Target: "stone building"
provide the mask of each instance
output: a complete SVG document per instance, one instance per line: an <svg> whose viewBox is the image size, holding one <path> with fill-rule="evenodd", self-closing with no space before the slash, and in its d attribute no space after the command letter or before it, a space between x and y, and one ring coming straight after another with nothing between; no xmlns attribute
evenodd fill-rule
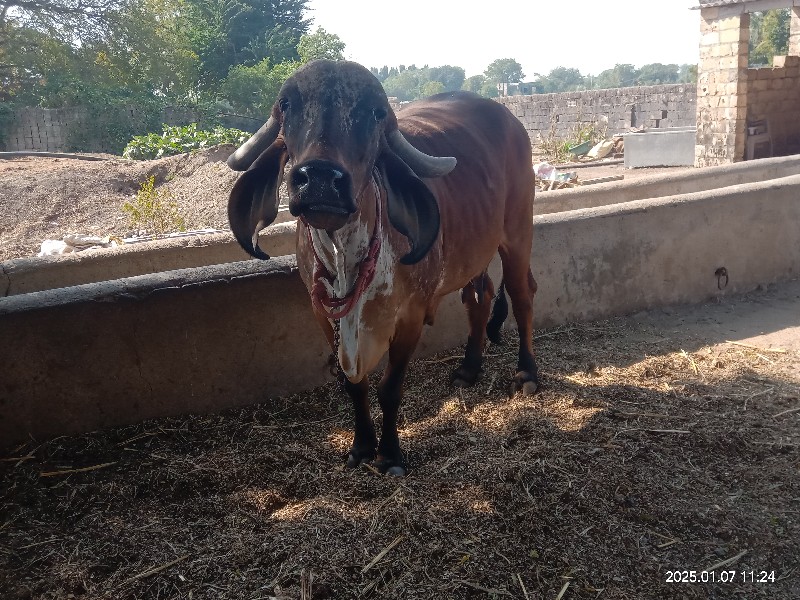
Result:
<svg viewBox="0 0 800 600"><path fill-rule="evenodd" d="M768 154L785 155L800 152L800 0L698 0L701 26L700 59L698 65L696 166L725 164L743 160L747 155L749 134L753 155L756 139L768 140L761 151ZM772 68L749 68L750 14L780 8L788 8L792 11L788 56L775 58ZM759 129L753 126L758 121Z"/></svg>

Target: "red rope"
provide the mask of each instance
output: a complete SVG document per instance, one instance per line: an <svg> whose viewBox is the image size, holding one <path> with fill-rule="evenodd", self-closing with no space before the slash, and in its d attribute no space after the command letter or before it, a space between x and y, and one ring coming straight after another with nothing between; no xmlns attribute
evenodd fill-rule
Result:
<svg viewBox="0 0 800 600"><path fill-rule="evenodd" d="M367 255L358 266L358 274L353 291L343 298L330 297L323 280L327 280L331 285L335 279L334 275L330 274L318 255L312 239L311 228L305 220L301 218L306 226L308 240L315 258L311 296L312 303L317 310L326 314L329 319L338 320L350 313L374 278L381 246L382 228L380 193L374 183L376 197L376 222Z"/></svg>

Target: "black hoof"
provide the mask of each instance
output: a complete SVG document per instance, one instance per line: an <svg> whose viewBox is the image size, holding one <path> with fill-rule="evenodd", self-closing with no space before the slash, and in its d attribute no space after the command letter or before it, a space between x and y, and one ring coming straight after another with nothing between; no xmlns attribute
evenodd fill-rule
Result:
<svg viewBox="0 0 800 600"><path fill-rule="evenodd" d="M375 458L376 454L374 450L367 450L365 449L359 450L353 447L348 454L346 460L346 464L348 468L355 468L364 463L371 463Z"/></svg>
<svg viewBox="0 0 800 600"><path fill-rule="evenodd" d="M522 392L524 396L533 396L539 389L539 382L537 378L529 373L524 371L519 371L514 377L511 383L509 392L511 397L516 394Z"/></svg>
<svg viewBox="0 0 800 600"><path fill-rule="evenodd" d="M388 476L402 477L406 475L407 471L407 468L404 460L394 460L382 457L380 457L372 464L379 472Z"/></svg>
<svg viewBox="0 0 800 600"><path fill-rule="evenodd" d="M462 366L451 374L451 383L456 387L462 388L469 387L475 384L480 374L480 370L474 371L468 369Z"/></svg>

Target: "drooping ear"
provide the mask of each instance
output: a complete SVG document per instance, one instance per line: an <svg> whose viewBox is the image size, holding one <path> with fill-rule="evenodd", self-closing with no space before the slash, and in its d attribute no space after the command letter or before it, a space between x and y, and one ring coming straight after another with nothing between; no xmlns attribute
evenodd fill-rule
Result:
<svg viewBox="0 0 800 600"><path fill-rule="evenodd" d="M408 238L411 248L410 252L401 258L400 262L405 265L412 265L422 260L437 239L440 226L440 216L438 204L435 197L426 184L414 173L410 167L389 148L385 146L378 160L378 166L388 188L387 206L389 220L395 229Z"/></svg>
<svg viewBox="0 0 800 600"><path fill-rule="evenodd" d="M229 197L228 206L229 223L236 239L245 251L256 258L265 259L271 258L258 247L258 233L273 222L278 215L279 190L288 156L283 140L280 136L269 146L236 182Z"/></svg>

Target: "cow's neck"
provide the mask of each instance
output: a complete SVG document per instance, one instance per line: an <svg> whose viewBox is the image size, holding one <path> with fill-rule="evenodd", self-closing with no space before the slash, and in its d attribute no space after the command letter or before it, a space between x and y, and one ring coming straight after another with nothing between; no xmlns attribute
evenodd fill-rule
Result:
<svg viewBox="0 0 800 600"><path fill-rule="evenodd" d="M342 227L332 232L314 228L310 228L315 253L329 274L333 276L333 281L324 283L331 298L343 298L354 290L359 272L359 266L368 254L372 235L376 225L375 221L376 209L372 186L370 186L364 195L369 197L361 199L361 209Z"/></svg>

